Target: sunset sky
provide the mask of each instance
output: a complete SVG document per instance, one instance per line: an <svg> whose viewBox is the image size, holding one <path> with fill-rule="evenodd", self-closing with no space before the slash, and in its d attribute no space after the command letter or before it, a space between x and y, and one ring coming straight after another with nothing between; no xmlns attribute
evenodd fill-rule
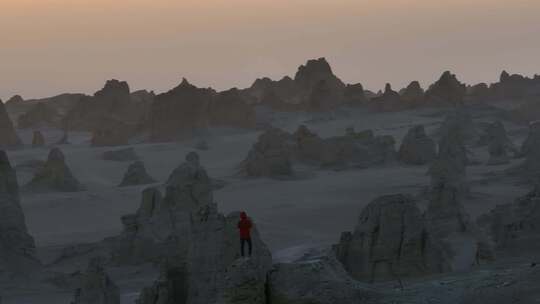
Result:
<svg viewBox="0 0 540 304"><path fill-rule="evenodd" d="M280 78L284 75L293 75L298 65L310 58L326 57L339 77L347 83L360 82L368 89L377 90L389 81L397 90L412 80L420 80L425 87L447 69L452 70L464 82L495 82L501 70L528 75L540 73L540 1L536 0L312 0L81 0L0 0L0 96L4 101L14 94L20 94L25 98L44 97L66 92L92 93L101 87L107 79L115 78L128 81L133 90L145 88L159 92L172 88L184 77L197 85L225 89L233 86L247 87L258 77Z"/></svg>

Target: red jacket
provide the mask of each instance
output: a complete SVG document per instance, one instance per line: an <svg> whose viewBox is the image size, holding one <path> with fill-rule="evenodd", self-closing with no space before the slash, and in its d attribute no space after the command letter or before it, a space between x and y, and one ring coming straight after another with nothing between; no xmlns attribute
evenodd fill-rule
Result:
<svg viewBox="0 0 540 304"><path fill-rule="evenodd" d="M247 217L246 213L242 212L240 216L242 218L241 219L238 223L238 227L240 234L240 238L243 239L249 239L251 238L250 231L252 227L252 223L251 222Z"/></svg>

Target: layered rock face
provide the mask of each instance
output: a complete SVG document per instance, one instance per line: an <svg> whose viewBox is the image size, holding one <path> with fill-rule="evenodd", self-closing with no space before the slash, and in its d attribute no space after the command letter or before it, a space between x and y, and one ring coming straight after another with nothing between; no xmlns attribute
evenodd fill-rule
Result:
<svg viewBox="0 0 540 304"><path fill-rule="evenodd" d="M361 212L359 220L354 232L347 232L342 234L340 242L335 248L337 257L343 264L346 270L355 278L362 281L395 280L403 277L423 275L445 271L448 267L439 249L434 244L428 231L421 213L413 200L409 197L399 194L383 196L374 200Z"/></svg>
<svg viewBox="0 0 540 304"><path fill-rule="evenodd" d="M279 304L298 303L329 304L340 303L363 304L369 304L382 303L380 296L352 279L346 272L341 265L331 253L318 259L301 262L286 264L279 264L275 265L270 274L269 287L269 301L266 303Z"/></svg>
<svg viewBox="0 0 540 304"><path fill-rule="evenodd" d="M103 152L102 156L101 156L103 160L114 161L118 161L122 162L129 161L136 161L140 159L136 153L134 148L130 147L130 148L121 149L108 151Z"/></svg>
<svg viewBox="0 0 540 304"><path fill-rule="evenodd" d="M143 162L142 161L138 161L131 164L128 168L119 186L122 187L141 185L150 184L156 182L147 172Z"/></svg>
<svg viewBox="0 0 540 304"><path fill-rule="evenodd" d="M48 104L43 102L40 102L31 107L27 112L23 114L18 117L17 126L24 129L28 128L51 127L57 126L57 123L60 121L59 114L55 108Z"/></svg>
<svg viewBox="0 0 540 304"><path fill-rule="evenodd" d="M205 170L200 164L197 153L191 153L186 156L186 161L172 172L165 186L166 188L164 196L158 188L148 188L143 191L141 205L135 214L122 217L124 232L114 241L113 258L116 262L123 264L134 264L151 261L155 262L167 258L175 259L185 257L187 253L188 236L191 230L190 221L192 214L206 214L215 208L212 192L212 183Z"/></svg>
<svg viewBox="0 0 540 304"><path fill-rule="evenodd" d="M289 144L290 136L291 135L279 129L273 128L262 134L249 152L247 158L242 162L241 166L242 172L248 176L259 177L265 176L270 177L289 176L293 174L293 171L291 159L291 152Z"/></svg>
<svg viewBox="0 0 540 304"><path fill-rule="evenodd" d="M0 148L5 149L9 149L16 148L22 146L22 142L18 136L16 132L12 122L7 112L3 102L0 99Z"/></svg>
<svg viewBox="0 0 540 304"><path fill-rule="evenodd" d="M484 227L489 231L497 249L504 253L514 256L536 256L540 251L540 228L538 224L540 221L540 189L536 186L535 189L526 195L515 200L515 202L498 206L487 214L479 217L479 224Z"/></svg>
<svg viewBox="0 0 540 304"><path fill-rule="evenodd" d="M431 85L425 94L426 102L430 105L445 106L454 105L458 105L463 103L466 92L466 86L459 81L456 76L448 71L445 71L442 75L438 81Z"/></svg>
<svg viewBox="0 0 540 304"><path fill-rule="evenodd" d="M216 92L211 89L198 88L184 79L180 85L173 89L165 93L157 95L151 109L150 134L150 140L155 141L168 141L179 140L189 138L207 129L208 125L208 108Z"/></svg>
<svg viewBox="0 0 540 304"><path fill-rule="evenodd" d="M404 103L406 107L417 107L423 105L425 100L424 97L425 92L418 81L413 81L405 88L400 92L402 103Z"/></svg>
<svg viewBox="0 0 540 304"><path fill-rule="evenodd" d="M59 148L53 148L49 153L48 158L43 167L38 170L32 179L25 187L26 190L37 192L59 191L60 192L75 192L84 190L83 185L75 178L66 164L64 155Z"/></svg>
<svg viewBox="0 0 540 304"><path fill-rule="evenodd" d="M431 162L436 156L436 144L426 133L423 125L418 125L409 129L401 144L398 154L399 160L407 164L418 165L423 165Z"/></svg>
<svg viewBox="0 0 540 304"><path fill-rule="evenodd" d="M39 147L44 147L45 145L45 139L43 135L40 131L34 131L33 134L32 143L32 147L36 148Z"/></svg>
<svg viewBox="0 0 540 304"><path fill-rule="evenodd" d="M120 304L120 296L119 289L106 273L101 261L99 258L95 258L90 261L87 269L82 278L82 286L75 292L73 304Z"/></svg>
<svg viewBox="0 0 540 304"><path fill-rule="evenodd" d="M374 109L378 111L398 111L404 109L405 105L402 101L399 93L391 89L391 85L387 83L383 94L379 96L372 99L369 105Z"/></svg>
<svg viewBox="0 0 540 304"><path fill-rule="evenodd" d="M239 90L234 88L223 92L218 93L209 105L209 124L215 126L227 126L245 128L254 128L256 124L256 113L252 106L248 104L248 101L244 99Z"/></svg>
<svg viewBox="0 0 540 304"><path fill-rule="evenodd" d="M38 268L40 264L36 257L34 239L29 234L26 227L25 218L19 202L19 190L15 171L12 168L6 153L0 150L0 273L6 273L22 274L27 273Z"/></svg>

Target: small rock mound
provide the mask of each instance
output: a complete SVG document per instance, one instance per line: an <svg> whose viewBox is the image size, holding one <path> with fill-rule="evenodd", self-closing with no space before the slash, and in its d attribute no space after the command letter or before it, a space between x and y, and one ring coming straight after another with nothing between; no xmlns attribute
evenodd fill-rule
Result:
<svg viewBox="0 0 540 304"><path fill-rule="evenodd" d="M510 162L510 158L507 152L513 152L516 156L518 153L514 146L508 137L506 130L504 126L501 121L496 121L496 122L489 124L484 133L480 138L478 144L481 145L487 145L490 156L487 165L495 165L506 164Z"/></svg>
<svg viewBox="0 0 540 304"><path fill-rule="evenodd" d="M156 182L151 176L149 176L144 165L143 161L138 161L133 163L128 167L127 171L124 176L122 181L119 186L122 187L140 185L150 184Z"/></svg>
<svg viewBox="0 0 540 304"><path fill-rule="evenodd" d="M44 147L45 145L45 139L43 135L40 131L34 131L33 134L32 143L32 147L36 148L39 147Z"/></svg>
<svg viewBox="0 0 540 304"><path fill-rule="evenodd" d="M102 157L103 160L112 161L118 161L122 162L129 161L136 161L140 159L136 153L134 148L130 147L130 148L108 151L103 152Z"/></svg>
<svg viewBox="0 0 540 304"><path fill-rule="evenodd" d="M36 257L34 238L28 233L23 212L19 200L19 189L15 172L12 168L6 153L0 150L0 249L0 273L25 274L40 267L40 263Z"/></svg>
<svg viewBox="0 0 540 304"><path fill-rule="evenodd" d="M66 164L64 155L59 148L53 148L49 153L48 158L45 164L41 169L37 171L33 178L24 188L33 192L46 192L50 191L69 192L75 192L84 190L84 188L72 174L70 169Z"/></svg>
<svg viewBox="0 0 540 304"><path fill-rule="evenodd" d="M384 93L380 96L373 98L371 104L372 108L378 111L398 111L404 109L405 104L402 102L400 94L392 89L390 84L387 83L385 87Z"/></svg>
<svg viewBox="0 0 540 304"><path fill-rule="evenodd" d="M417 81L412 81L406 88L401 91L400 90L402 102L406 105L404 106L411 108L420 106L424 104L424 91L420 85L421 84Z"/></svg>
<svg viewBox="0 0 540 304"><path fill-rule="evenodd" d="M254 144L247 157L242 163L241 166L243 171L247 176L258 177L268 177L291 176L293 173L291 158L291 151L288 143L291 135L279 129L273 128L268 130L259 137L257 143Z"/></svg>
<svg viewBox="0 0 540 304"><path fill-rule="evenodd" d="M120 304L120 296L119 289L106 273L101 260L98 258L94 258L89 263L87 270L82 279L82 286L75 292L73 304Z"/></svg>
<svg viewBox="0 0 540 304"><path fill-rule="evenodd" d="M423 165L431 162L436 156L436 144L432 139L428 137L423 126L422 125L418 125L411 128L406 135L403 140L398 153L399 160L407 164L418 165Z"/></svg>

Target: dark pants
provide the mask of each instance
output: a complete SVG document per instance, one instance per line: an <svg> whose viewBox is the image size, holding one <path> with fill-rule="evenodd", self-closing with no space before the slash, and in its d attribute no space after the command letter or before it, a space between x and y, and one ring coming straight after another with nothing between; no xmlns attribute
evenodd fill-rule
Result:
<svg viewBox="0 0 540 304"><path fill-rule="evenodd" d="M251 238L247 238L245 239L241 238L241 254L243 258L245 256L244 251L245 243L249 244L248 245L248 249L249 255L250 257L252 254L252 243Z"/></svg>

